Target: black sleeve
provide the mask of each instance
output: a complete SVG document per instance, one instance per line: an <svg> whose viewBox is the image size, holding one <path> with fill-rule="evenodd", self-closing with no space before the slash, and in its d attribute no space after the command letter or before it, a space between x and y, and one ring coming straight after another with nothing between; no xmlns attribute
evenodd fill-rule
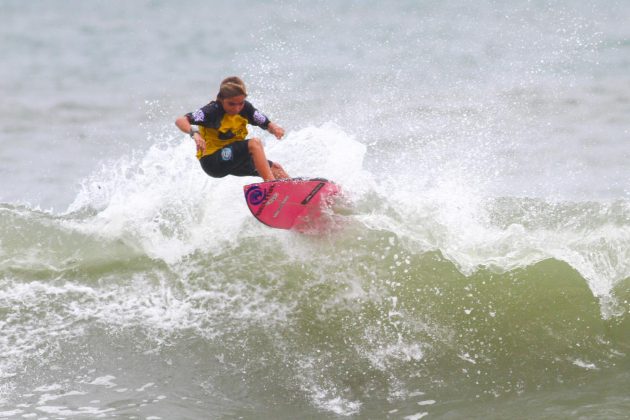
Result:
<svg viewBox="0 0 630 420"><path fill-rule="evenodd" d="M266 130L268 126L271 121L263 114L259 111L249 102L245 100L245 105L241 114L246 117L248 121L251 125L258 126Z"/></svg>
<svg viewBox="0 0 630 420"><path fill-rule="evenodd" d="M222 117L224 113L223 109L217 103L213 101L203 107L185 115L189 122L193 125L198 125L211 128L218 128L220 125Z"/></svg>

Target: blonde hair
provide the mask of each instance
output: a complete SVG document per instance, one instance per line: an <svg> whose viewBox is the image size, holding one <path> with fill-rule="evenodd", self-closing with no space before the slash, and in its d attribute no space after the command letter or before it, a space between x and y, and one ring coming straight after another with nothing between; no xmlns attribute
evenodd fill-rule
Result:
<svg viewBox="0 0 630 420"><path fill-rule="evenodd" d="M218 100L242 95L247 96L246 88L244 82L239 77L234 76L224 79L221 83L220 88L217 97Z"/></svg>

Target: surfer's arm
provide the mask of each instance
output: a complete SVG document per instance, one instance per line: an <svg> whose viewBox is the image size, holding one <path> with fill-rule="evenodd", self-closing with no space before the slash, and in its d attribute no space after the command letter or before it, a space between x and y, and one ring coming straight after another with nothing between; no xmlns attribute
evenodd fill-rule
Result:
<svg viewBox="0 0 630 420"><path fill-rule="evenodd" d="M249 124L256 126L268 131L278 139L280 139L284 136L285 130L277 124L270 121L268 117L255 108L249 101L245 101L245 105L241 115L247 118Z"/></svg>
<svg viewBox="0 0 630 420"><path fill-rule="evenodd" d="M188 116L184 116L178 117L175 123L178 128L183 132L189 134L196 144L197 150L198 151L203 153L205 149L205 141L197 130L194 130Z"/></svg>

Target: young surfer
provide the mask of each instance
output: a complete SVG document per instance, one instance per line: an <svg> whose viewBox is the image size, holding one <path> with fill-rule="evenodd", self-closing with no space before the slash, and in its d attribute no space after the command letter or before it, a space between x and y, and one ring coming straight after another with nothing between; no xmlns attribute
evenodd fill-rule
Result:
<svg viewBox="0 0 630 420"><path fill-rule="evenodd" d="M283 137L284 129L271 121L246 100L247 94L244 82L239 77L229 77L222 81L216 100L193 112L178 118L175 123L179 129L192 137L197 146L197 156L204 171L211 177L223 177L227 175L244 176L260 176L266 181L289 177L278 163L267 160L262 142L259 138L247 139L247 124L258 126L268 131L278 139Z"/></svg>

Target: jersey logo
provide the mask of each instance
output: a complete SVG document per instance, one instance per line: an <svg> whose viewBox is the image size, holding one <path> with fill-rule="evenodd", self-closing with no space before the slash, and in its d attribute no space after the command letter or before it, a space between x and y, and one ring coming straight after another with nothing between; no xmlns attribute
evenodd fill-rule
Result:
<svg viewBox="0 0 630 420"><path fill-rule="evenodd" d="M265 123L266 119L266 117L261 113L257 110L256 110L253 115L254 122L259 125L261 125Z"/></svg>
<svg viewBox="0 0 630 420"><path fill-rule="evenodd" d="M192 118L193 116L194 121L204 121L205 115L204 113L200 108L192 113Z"/></svg>
<svg viewBox="0 0 630 420"><path fill-rule="evenodd" d="M233 157L233 155L231 147L225 147L227 148L223 148L221 152L221 157L223 161L231 161Z"/></svg>

